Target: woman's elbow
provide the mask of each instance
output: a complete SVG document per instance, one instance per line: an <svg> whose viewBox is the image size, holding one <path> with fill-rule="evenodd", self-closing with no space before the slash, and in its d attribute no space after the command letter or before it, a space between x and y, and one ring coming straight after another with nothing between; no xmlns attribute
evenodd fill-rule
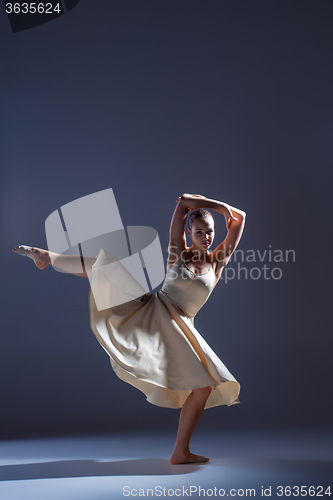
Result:
<svg viewBox="0 0 333 500"><path fill-rule="evenodd" d="M239 221L245 221L246 217L246 212L242 211L243 210L238 210L238 214L235 216L237 217Z"/></svg>

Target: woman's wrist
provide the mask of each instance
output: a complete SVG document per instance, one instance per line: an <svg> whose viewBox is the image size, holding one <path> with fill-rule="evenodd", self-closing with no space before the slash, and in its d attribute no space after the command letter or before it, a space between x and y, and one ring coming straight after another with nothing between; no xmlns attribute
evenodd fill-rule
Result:
<svg viewBox="0 0 333 500"><path fill-rule="evenodd" d="M184 193L181 197L179 197L177 201L181 202L183 206L187 207L190 211L193 211L203 207L214 209L218 209L217 203L220 204L218 203L220 202L215 202L215 200L211 200L201 195L193 195Z"/></svg>
<svg viewBox="0 0 333 500"><path fill-rule="evenodd" d="M229 213L229 207L226 203L204 197L200 198L197 198L197 204L200 205L198 208L205 208L209 209L214 210L224 215Z"/></svg>
<svg viewBox="0 0 333 500"><path fill-rule="evenodd" d="M204 197L203 197L199 195L194 195L186 194L184 193L183 195L179 197L177 201L183 205L188 211L193 211L204 206L203 201Z"/></svg>
<svg viewBox="0 0 333 500"><path fill-rule="evenodd" d="M246 213L241 210L234 207L226 203L214 200L208 199L207 200L205 207L208 208L212 209L220 213L225 217L231 217L232 219L241 220L245 218L246 214Z"/></svg>

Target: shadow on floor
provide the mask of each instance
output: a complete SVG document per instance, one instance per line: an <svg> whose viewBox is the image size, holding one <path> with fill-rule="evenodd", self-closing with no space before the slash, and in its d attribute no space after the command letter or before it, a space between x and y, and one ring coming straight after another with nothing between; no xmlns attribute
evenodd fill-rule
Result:
<svg viewBox="0 0 333 500"><path fill-rule="evenodd" d="M28 480L37 479L64 478L106 476L141 476L164 475L187 474L196 471L199 466L195 464L173 465L166 459L158 459L150 458L146 459L129 460L110 462L100 462L92 460L69 460L0 466L0 481Z"/></svg>
<svg viewBox="0 0 333 500"><path fill-rule="evenodd" d="M331 478L333 475L333 461L304 459L296 458L298 459L256 458L254 457L245 459L237 458L233 458L217 460L212 460L209 464L210 466L223 467L230 467L239 469L241 468L252 469L252 468L265 470L270 469L278 471L301 472L305 474L310 473L322 472L323 473L329 473Z"/></svg>
<svg viewBox="0 0 333 500"><path fill-rule="evenodd" d="M263 470L288 471L297 475L300 474L304 477L309 476L323 476L333 477L333 461L290 459L249 459L235 459L213 460L208 464L197 464L171 465L168 459L149 458L143 459L102 462L91 460L69 460L0 466L0 481L28 480L39 479L109 476L152 476L156 475L167 476L192 473L202 467L218 467L222 469L225 467L237 469L245 468L249 470L254 468Z"/></svg>

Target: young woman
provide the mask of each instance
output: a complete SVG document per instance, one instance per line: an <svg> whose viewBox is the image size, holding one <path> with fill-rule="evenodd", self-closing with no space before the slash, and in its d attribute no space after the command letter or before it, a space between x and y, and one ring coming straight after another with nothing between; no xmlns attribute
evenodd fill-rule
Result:
<svg viewBox="0 0 333 500"><path fill-rule="evenodd" d="M189 441L204 409L220 405L231 405L239 403L240 385L204 340L194 326L194 317L208 299L238 244L244 228L246 213L227 204L198 195L184 194L179 198L171 222L166 277L160 291L105 310L98 310L91 289L89 298L91 327L99 342L109 355L111 365L118 377L145 393L148 401L155 405L173 408L181 408L178 431L174 450L170 460L171 464L207 462L208 458L190 452ZM99 266L114 262L114 258L102 249L97 257L84 257L85 273L82 272L81 257L60 255L42 249L20 245L12 251L32 258L39 269L43 269L56 261L56 266L77 276L91 277ZM211 251L215 235L214 218L204 207L224 215L228 232L224 241ZM185 224L190 211L188 232L193 244L188 248L186 244Z"/></svg>

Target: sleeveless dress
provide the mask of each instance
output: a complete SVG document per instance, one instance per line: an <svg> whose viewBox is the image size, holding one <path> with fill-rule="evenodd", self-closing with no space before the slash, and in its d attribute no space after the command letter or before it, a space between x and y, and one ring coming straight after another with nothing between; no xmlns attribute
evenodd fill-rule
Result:
<svg viewBox="0 0 333 500"><path fill-rule="evenodd" d="M150 403L162 407L181 408L193 389L211 386L213 390L207 400L205 408L239 403L240 385L194 327L194 317L210 296L215 284L215 275L212 265L206 274L196 274L189 270L184 261L180 259L167 273L161 290L150 295L146 294L122 304L102 310L98 310L91 288L89 295L90 325L97 339L109 356L112 368L118 377L143 392ZM93 266L92 274L112 256L102 250ZM113 285L105 281L98 285L100 295L108 294ZM133 276L125 270L122 279L133 280L133 286L138 284Z"/></svg>

